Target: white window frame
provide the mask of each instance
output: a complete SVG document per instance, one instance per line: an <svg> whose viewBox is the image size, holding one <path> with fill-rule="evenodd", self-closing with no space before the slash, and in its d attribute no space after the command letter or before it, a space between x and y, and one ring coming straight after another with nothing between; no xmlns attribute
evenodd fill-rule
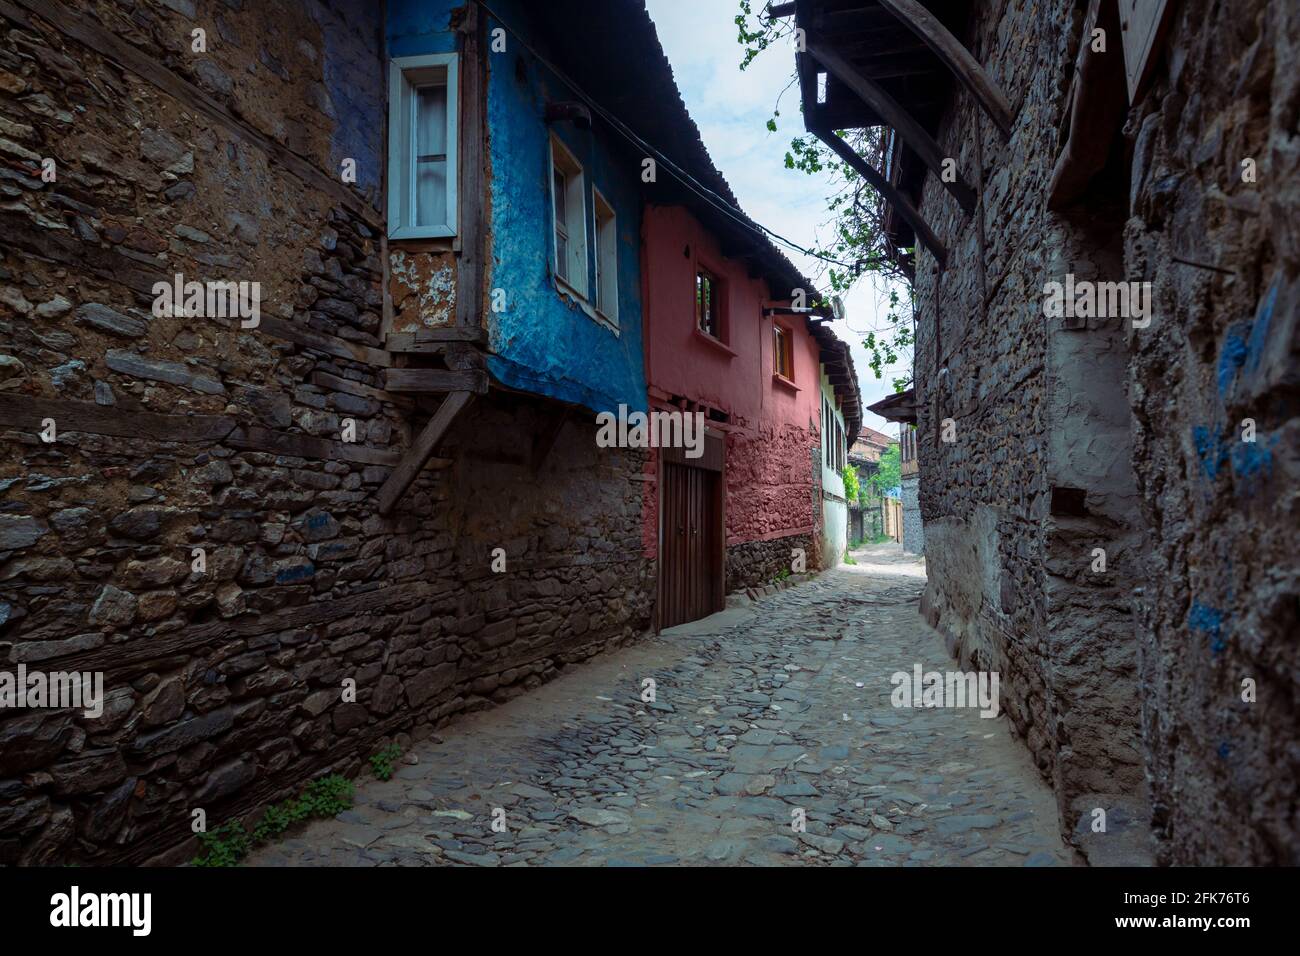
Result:
<svg viewBox="0 0 1300 956"><path fill-rule="evenodd" d="M553 251L552 268L556 281L584 301L588 301L588 262L587 239L586 177L583 168L571 151L558 137L553 134L550 138L550 152L548 190L551 200ZM560 226L555 214L558 199L555 195L555 175L557 167L557 155L560 161L559 168L565 179L564 207L566 214L567 277L562 276L559 267L559 244Z"/></svg>
<svg viewBox="0 0 1300 956"><path fill-rule="evenodd" d="M593 187L593 235L595 239L595 292L593 303L599 315L617 327L618 321L618 258L617 217L613 207L597 187ZM602 223L602 208L607 213Z"/></svg>
<svg viewBox="0 0 1300 956"><path fill-rule="evenodd" d="M456 236L458 220L458 138L459 116L458 85L458 53L447 53L394 58L390 60L389 79L388 174L388 235L390 239L442 238ZM447 91L446 170L446 223L433 225L416 225L415 159L415 88L442 74Z"/></svg>

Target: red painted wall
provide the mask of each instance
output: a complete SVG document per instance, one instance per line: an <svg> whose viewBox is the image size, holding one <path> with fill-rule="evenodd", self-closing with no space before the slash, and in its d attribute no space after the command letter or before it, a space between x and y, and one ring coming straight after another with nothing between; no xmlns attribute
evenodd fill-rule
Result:
<svg viewBox="0 0 1300 956"><path fill-rule="evenodd" d="M776 304L764 280L749 278L745 262L724 258L714 237L683 207L647 206L643 217L642 260L645 367L651 407L670 409L669 398L680 397L726 412L730 421L716 427L727 434L726 485L727 545L812 531L814 523L813 462L819 424L818 349L801 316L764 317L763 306ZM723 349L695 329L695 274L701 265L725 282ZM774 380L773 321L780 321L793 333L794 387ZM644 501L643 546L652 557L657 553L657 488L648 481ZM656 463L647 464L647 476L654 477Z"/></svg>

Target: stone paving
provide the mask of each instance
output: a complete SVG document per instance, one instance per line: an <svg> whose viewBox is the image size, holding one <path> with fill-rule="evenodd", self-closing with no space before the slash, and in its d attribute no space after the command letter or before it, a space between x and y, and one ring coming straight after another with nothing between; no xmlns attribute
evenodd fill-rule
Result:
<svg viewBox="0 0 1300 956"><path fill-rule="evenodd" d="M941 639L916 614L924 567L888 544L857 552L857 566L843 566L809 582L605 655L500 708L466 717L415 746L390 781L359 779L354 808L254 854L251 865L1027 865L1071 865L1076 859L1057 833L1055 800L1003 718L983 719L973 709L894 709L889 676L897 671L952 669ZM655 701L641 701L645 678L655 680ZM801 814L807 823L802 832L791 826Z"/></svg>

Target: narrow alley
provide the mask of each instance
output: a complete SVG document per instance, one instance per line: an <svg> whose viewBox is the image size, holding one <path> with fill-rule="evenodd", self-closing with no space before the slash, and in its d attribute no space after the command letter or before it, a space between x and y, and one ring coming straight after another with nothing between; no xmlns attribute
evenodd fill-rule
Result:
<svg viewBox="0 0 1300 956"><path fill-rule="evenodd" d="M891 543L857 551L855 560L808 582L598 657L532 693L443 728L438 737L416 743L390 781L358 776L354 808L254 854L252 865L668 865L677 864L836 865L1070 865L1073 856L1058 836L1054 798L1002 718L982 719L974 709L894 709L889 675L919 663L927 670L952 667L940 637L916 615L924 567ZM641 703L645 678L655 680L655 702ZM791 827L798 809L806 811L806 832ZM493 832L494 813L506 832Z"/></svg>

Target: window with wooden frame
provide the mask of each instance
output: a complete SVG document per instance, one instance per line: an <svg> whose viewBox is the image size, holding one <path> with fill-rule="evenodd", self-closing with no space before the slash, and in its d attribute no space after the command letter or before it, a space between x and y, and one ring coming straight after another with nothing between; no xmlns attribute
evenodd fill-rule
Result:
<svg viewBox="0 0 1300 956"><path fill-rule="evenodd" d="M722 317L725 297L725 285L714 273L700 266L696 273L696 322L698 330L720 342L725 341Z"/></svg>
<svg viewBox="0 0 1300 956"><path fill-rule="evenodd" d="M585 179L582 166L564 144L556 137L551 137L551 173L555 275L581 298L586 299L588 295L587 220L585 202Z"/></svg>
<svg viewBox="0 0 1300 956"><path fill-rule="evenodd" d="M395 58L390 61L389 80L388 178L388 234L391 239L452 237L457 231L458 54L451 53Z"/></svg>
<svg viewBox="0 0 1300 956"><path fill-rule="evenodd" d="M595 308L600 315L616 326L618 321L617 266L617 229L615 213L600 191L593 187L593 199L595 231Z"/></svg>
<svg viewBox="0 0 1300 956"><path fill-rule="evenodd" d="M793 361L793 337L791 331L775 321L773 327L773 364L774 374L789 382L793 382L794 378Z"/></svg>

